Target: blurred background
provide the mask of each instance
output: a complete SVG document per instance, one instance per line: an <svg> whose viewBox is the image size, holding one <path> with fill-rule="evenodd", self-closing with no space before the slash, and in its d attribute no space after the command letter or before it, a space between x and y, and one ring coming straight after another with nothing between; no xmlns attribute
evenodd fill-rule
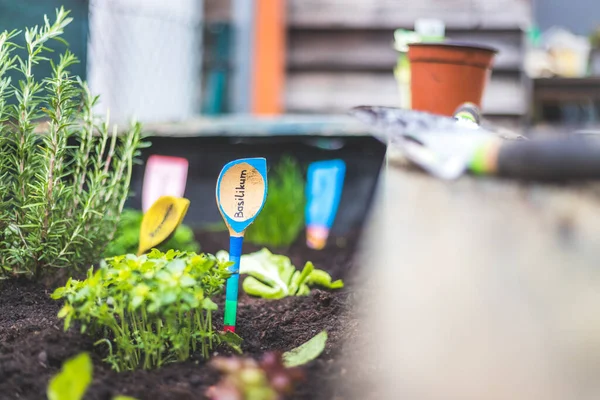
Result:
<svg viewBox="0 0 600 400"><path fill-rule="evenodd" d="M228 115L234 113L279 115L284 114L342 114L357 104L401 105L401 91L393 73L400 55L393 44L396 29L414 30L419 19L440 20L443 24L447 38L491 45L499 50L492 77L485 94L484 111L489 118L508 126L536 131L564 125L587 126L598 124L598 98L600 91L600 56L599 3L593 0L431 0L417 2L406 0L178 0L166 2L158 0L2 0L0 22L5 28L17 28L38 23L40 14L53 14L55 8L63 5L72 12L76 22L69 26L66 38L82 62L74 71L87 79L95 91L103 96L100 109L110 108L114 119L125 120L134 115L145 122L158 123L187 120L201 116Z"/></svg>
<svg viewBox="0 0 600 400"><path fill-rule="evenodd" d="M65 6L75 19L64 36L81 62L72 72L84 77L102 98L97 110L118 122L140 118L154 145L141 156L145 161L152 153L189 159L189 172L185 196L192 201L185 222L194 228L222 221L214 200L215 180L224 163L239 157L265 156L275 166L283 156L292 155L303 168L315 161L339 158L347 165L342 197L331 234L341 237L360 231L371 207L385 156L385 147L345 113L362 103L404 107L410 99L402 41L414 34L421 40L435 41L446 38L491 46L499 50L485 91L482 108L487 120L527 135L549 135L583 128L600 129L600 1L596 0L11 0L0 0L0 24L5 30L39 24L41 14L53 15L55 7ZM386 392L394 394L396 384L404 383L404 398L487 399L597 399L600 337L597 260L599 216L598 190L563 192L553 187L467 180L449 188L429 177L407 174L389 181L368 238L377 259L368 257L363 273L377 275L367 296L383 312L370 314L366 326L371 335L367 352L375 357L353 375L387 380ZM141 165L133 172L131 208L140 209L144 170ZM364 351L349 363L360 364ZM378 398L363 392L358 398ZM406 382L397 379L400 370Z"/></svg>

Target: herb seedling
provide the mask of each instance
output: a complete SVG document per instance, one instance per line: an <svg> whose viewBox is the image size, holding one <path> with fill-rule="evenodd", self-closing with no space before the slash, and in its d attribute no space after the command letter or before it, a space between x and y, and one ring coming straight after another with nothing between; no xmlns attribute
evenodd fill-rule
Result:
<svg viewBox="0 0 600 400"><path fill-rule="evenodd" d="M155 249L148 254L137 257L132 254L110 258L94 273L91 267L85 281L69 279L65 286L57 289L51 296L55 299L65 299L65 303L58 316L64 319L65 331L76 321L80 324L82 332L88 331L105 338L97 342L107 344L110 354L106 360L118 371L141 368L148 369L159 367L168 362L187 359L192 351L198 350L207 359L214 344L222 342L220 336L213 331L212 314L218 307L210 298L221 291L228 275L228 262L220 262L212 255L180 252L172 250L163 253Z"/></svg>
<svg viewBox="0 0 600 400"><path fill-rule="evenodd" d="M242 255L240 263L240 273L249 275L243 282L242 286L245 292L253 296L271 299L279 299L289 296L301 296L310 294L310 286L319 286L330 289L344 288L343 280L332 281L331 277L326 271L315 269L311 262L307 262L302 270L298 270L292 263L289 257L273 254L266 248L252 254ZM215 255L221 260L227 260L227 252L220 251Z"/></svg>
<svg viewBox="0 0 600 400"><path fill-rule="evenodd" d="M22 58L11 53L16 46L12 41L20 32L0 32L0 278L21 275L34 279L59 268L75 268L98 261L106 245L111 239L127 196L133 163L141 146L141 126L134 122L129 130L119 132L106 121L98 121L92 111L99 98L91 94L86 84L69 73L69 68L79 61L67 49L56 62L49 61L47 43L50 39L64 42L61 36L65 28L72 20L64 9L60 7L53 23L45 16L43 25L24 30L27 55ZM52 76L42 80L34 75L35 64L51 62ZM17 82L11 82L6 73L14 68L22 78ZM37 125L41 119L48 121L43 125ZM8 104L11 99L17 100L15 105Z"/></svg>
<svg viewBox="0 0 600 400"><path fill-rule="evenodd" d="M231 275L227 281L224 322L224 331L235 332L236 317L238 298L239 274L239 266L245 230L255 219L263 207L267 193L267 167L265 158L249 158L236 160L227 164L222 170L217 181L216 194L217 205L230 233L230 249L229 260L233 263L230 269Z"/></svg>
<svg viewBox="0 0 600 400"><path fill-rule="evenodd" d="M306 199L305 198L305 182L302 169L296 160L288 156L283 158L269 173L269 190L264 208L253 224L249 227L245 236L248 241L258 245L279 248L289 246L296 240L303 228Z"/></svg>

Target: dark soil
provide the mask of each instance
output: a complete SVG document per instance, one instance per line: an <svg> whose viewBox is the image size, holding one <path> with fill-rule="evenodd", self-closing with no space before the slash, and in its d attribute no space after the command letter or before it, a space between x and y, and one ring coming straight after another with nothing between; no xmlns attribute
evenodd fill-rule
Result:
<svg viewBox="0 0 600 400"><path fill-rule="evenodd" d="M0 400L11 399L44 400L48 380L60 370L62 362L82 351L90 352L94 361L94 380L84 399L110 400L117 394L133 396L141 400L184 399L202 399L207 388L218 381L219 375L195 356L187 362L170 364L158 370L117 373L102 361L105 349L93 346L96 339L80 334L75 328L64 333L62 322L56 316L61 304L50 299L51 290L25 281L0 282ZM343 399L343 385L337 385L338 378L348 378L341 359L342 344L355 338L359 329L358 320L351 307L353 292L351 281L353 268L353 254L359 236L354 234L344 238L332 238L328 247L322 251L310 251L303 243L303 237L283 253L291 257L297 267L302 267L305 261L313 261L316 267L329 271L334 279L343 278L347 284L344 289L332 292L315 290L307 297L296 297L273 301L251 298L240 292L240 305L238 309L238 333L244 340L242 347L246 355L257 357L270 350L287 351L303 343L322 330L328 330L329 338L325 352L316 360L305 366L307 381L298 387L291 399ZM198 234L203 251L212 253L228 247L228 236L224 233ZM245 245L244 252L259 250L260 246ZM221 321L221 315L217 315L215 321Z"/></svg>

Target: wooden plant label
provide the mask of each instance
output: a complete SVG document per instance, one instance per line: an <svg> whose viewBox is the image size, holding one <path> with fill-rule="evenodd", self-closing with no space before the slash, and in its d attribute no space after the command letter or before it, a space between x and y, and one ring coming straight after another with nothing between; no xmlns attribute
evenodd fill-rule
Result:
<svg viewBox="0 0 600 400"><path fill-rule="evenodd" d="M267 195L266 158L249 158L234 161L227 164L223 169L218 179L216 193L218 207L229 228L231 234L242 235L245 230L254 220L263 207Z"/></svg>
<svg viewBox="0 0 600 400"><path fill-rule="evenodd" d="M161 196L183 197L185 192L189 164L187 159L178 157L153 155L148 159L145 171L143 186L142 201L142 208L145 213Z"/></svg>

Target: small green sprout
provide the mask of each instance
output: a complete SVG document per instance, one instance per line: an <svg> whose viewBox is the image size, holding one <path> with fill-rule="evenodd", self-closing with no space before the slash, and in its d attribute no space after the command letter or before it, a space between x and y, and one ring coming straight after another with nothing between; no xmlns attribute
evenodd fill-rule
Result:
<svg viewBox="0 0 600 400"><path fill-rule="evenodd" d="M93 369L92 361L88 353L81 353L64 362L61 371L50 380L47 390L47 396L48 400L82 400L84 395L92 381ZM118 395L111 400L138 400L128 396Z"/></svg>
<svg viewBox="0 0 600 400"><path fill-rule="evenodd" d="M86 353L82 353L64 362L61 372L53 377L50 382L47 389L47 394L48 400L81 400L92 380L93 367L90 356Z"/></svg>

